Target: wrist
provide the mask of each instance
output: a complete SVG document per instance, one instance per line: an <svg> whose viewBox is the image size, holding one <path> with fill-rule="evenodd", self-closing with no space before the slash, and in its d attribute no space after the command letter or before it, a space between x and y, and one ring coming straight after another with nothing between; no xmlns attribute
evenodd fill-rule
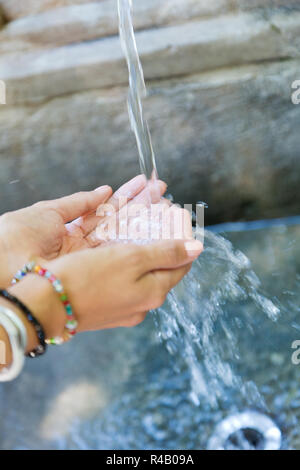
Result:
<svg viewBox="0 0 300 470"><path fill-rule="evenodd" d="M32 256L29 246L23 233L21 234L18 226L14 221L13 213L7 213L0 216L0 283L1 287L6 287L10 285L13 276Z"/></svg>
<svg viewBox="0 0 300 470"><path fill-rule="evenodd" d="M76 328L76 333L87 331L82 326L82 321L78 314L78 301L80 302L81 296L78 296L76 290L71 282L72 276L77 269L77 265L73 263L67 263L65 259L69 260L73 258L68 255L67 256L63 256L49 262L47 267L56 277L60 281L64 288L64 292L66 293L68 301L72 307L72 316L77 325ZM68 321L73 319L68 316ZM80 284L78 288L80 292ZM66 311L65 313L65 321L66 319ZM80 277L78 277L77 280L78 281ZM83 280L83 285L85 282ZM66 321L65 324L66 327Z"/></svg>
<svg viewBox="0 0 300 470"><path fill-rule="evenodd" d="M62 336L65 322L65 316L63 307L58 297L50 283L45 279L33 274L29 274L21 281L8 289L10 293L19 299L27 306L43 328L45 333L45 337L48 338L55 336ZM9 304L22 320L26 328L28 337L27 352L34 350L38 345L38 341L35 330L29 321L24 316L20 310Z"/></svg>

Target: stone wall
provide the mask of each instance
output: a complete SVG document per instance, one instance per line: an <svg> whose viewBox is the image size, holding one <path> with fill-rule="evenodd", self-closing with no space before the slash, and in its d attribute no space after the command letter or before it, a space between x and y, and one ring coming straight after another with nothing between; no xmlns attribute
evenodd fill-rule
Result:
<svg viewBox="0 0 300 470"><path fill-rule="evenodd" d="M256 0L134 0L138 44L150 93L145 102L145 110L150 122L161 177L165 178L177 201L188 203L203 200L208 202L207 222L218 222L243 218L273 217L299 213L300 205L300 134L298 130L300 119L300 107L291 103L291 83L300 78L300 1ZM80 189L94 188L104 181L115 186L138 172L136 146L129 127L126 106L127 72L117 33L116 1L110 0L91 2L80 0L0 0L5 24L0 31L0 78L7 83L7 106L0 106L0 178L1 190L0 211L16 208L43 198L55 197Z"/></svg>

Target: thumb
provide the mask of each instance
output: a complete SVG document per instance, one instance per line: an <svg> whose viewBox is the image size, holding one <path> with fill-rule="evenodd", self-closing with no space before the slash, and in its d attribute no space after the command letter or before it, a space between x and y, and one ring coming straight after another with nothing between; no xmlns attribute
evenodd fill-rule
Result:
<svg viewBox="0 0 300 470"><path fill-rule="evenodd" d="M194 240L173 240L163 241L140 247L143 261L141 264L141 273L142 275L152 271L176 269L191 263L200 255L203 250L203 246L201 242L193 239Z"/></svg>
<svg viewBox="0 0 300 470"><path fill-rule="evenodd" d="M104 203L111 197L112 193L111 187L107 186L102 186L93 191L87 192L81 192L70 195L53 201L53 206L56 211L61 215L65 223L71 222L75 219L91 212L95 211L99 205Z"/></svg>

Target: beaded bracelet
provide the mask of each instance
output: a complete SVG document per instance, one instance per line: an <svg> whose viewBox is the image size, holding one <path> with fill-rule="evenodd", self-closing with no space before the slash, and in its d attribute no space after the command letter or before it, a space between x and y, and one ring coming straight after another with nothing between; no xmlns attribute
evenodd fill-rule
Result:
<svg viewBox="0 0 300 470"><path fill-rule="evenodd" d="M20 281L29 273L36 274L48 280L52 285L55 291L58 295L65 309L67 316L67 320L63 337L54 337L46 340L47 343L53 345L60 345L69 340L76 334L76 330L78 324L74 316L71 304L60 280L55 277L49 270L43 268L39 265L33 261L28 263L20 270L17 273L13 279L12 284L14 284Z"/></svg>
<svg viewBox="0 0 300 470"><path fill-rule="evenodd" d="M45 338L45 334L43 328L36 318L33 315L29 309L17 298L12 295L7 291L0 289L0 296L4 298L15 305L25 315L27 319L33 326L37 335L39 342L39 346L35 349L27 354L27 356L33 358L41 355L45 353L47 346Z"/></svg>

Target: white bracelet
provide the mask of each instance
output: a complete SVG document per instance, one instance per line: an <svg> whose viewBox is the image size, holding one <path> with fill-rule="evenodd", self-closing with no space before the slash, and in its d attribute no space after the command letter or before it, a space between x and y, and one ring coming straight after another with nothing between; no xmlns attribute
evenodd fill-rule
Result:
<svg viewBox="0 0 300 470"><path fill-rule="evenodd" d="M21 320L16 313L0 305L0 325L3 326L9 338L10 344L11 346L13 359L12 364L9 368L3 368L0 372L0 382L10 381L16 378L20 373L24 365L25 358L24 355L26 350L27 342L27 334L25 326Z"/></svg>

